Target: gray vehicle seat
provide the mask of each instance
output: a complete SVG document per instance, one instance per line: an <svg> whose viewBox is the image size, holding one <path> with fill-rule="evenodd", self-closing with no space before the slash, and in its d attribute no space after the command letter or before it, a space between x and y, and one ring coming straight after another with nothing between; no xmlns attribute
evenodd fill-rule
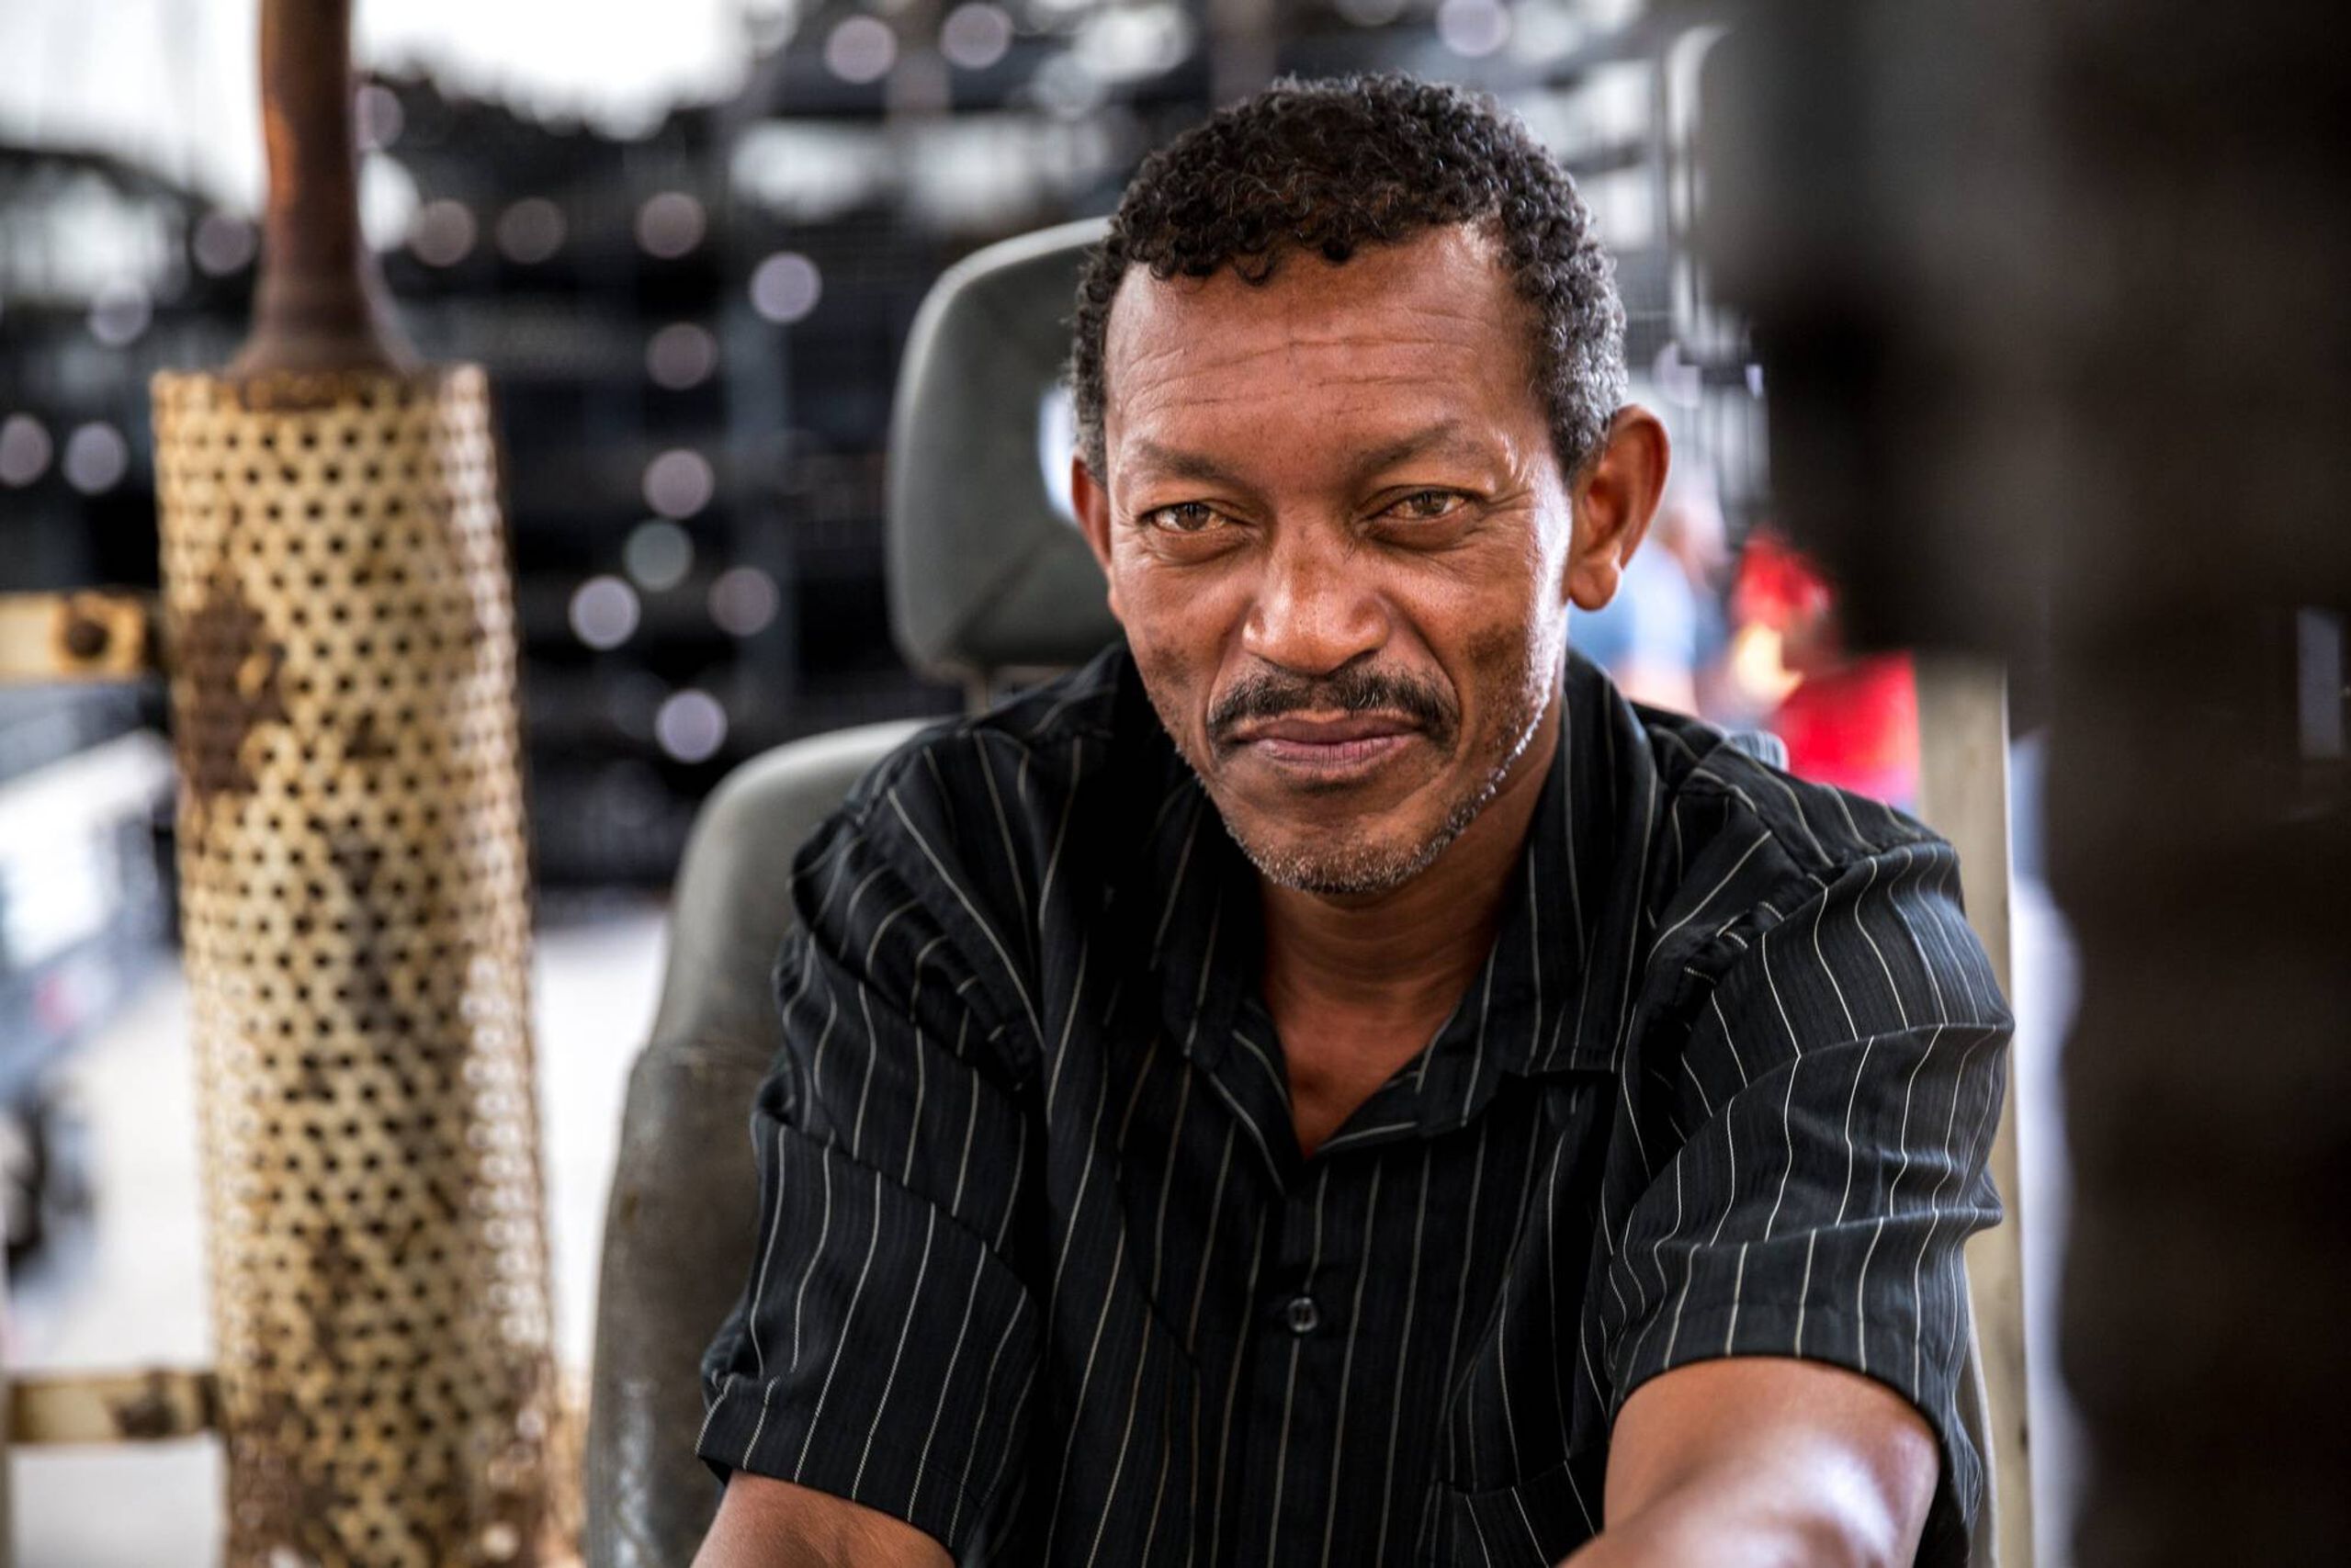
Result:
<svg viewBox="0 0 2351 1568"><path fill-rule="evenodd" d="M770 970L790 922L786 886L796 850L865 771L921 727L909 721L866 726L783 745L737 768L702 807L675 884L668 957L651 1037L631 1072L603 1247L585 1461L586 1561L594 1568L675 1568L690 1561L716 1509L717 1487L692 1451L702 1416L698 1359L746 1280L756 1224L755 1168L745 1130L754 1090L777 1044ZM1080 663L1116 637L1097 567L1046 478L1057 431L1055 395L1080 254L1103 227L1089 221L1008 242L975 254L941 277L910 334L893 422L887 521L893 631L915 666L983 694L1009 676Z"/></svg>

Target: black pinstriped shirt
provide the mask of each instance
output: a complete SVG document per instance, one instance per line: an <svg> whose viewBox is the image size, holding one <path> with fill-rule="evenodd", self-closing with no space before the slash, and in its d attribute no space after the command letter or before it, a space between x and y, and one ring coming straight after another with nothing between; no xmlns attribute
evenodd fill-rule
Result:
<svg viewBox="0 0 2351 1568"><path fill-rule="evenodd" d="M1943 1472L1920 1562L1960 1563L1984 1469L1955 1414L1967 1321L1960 1242L1998 1214L1984 1167L2003 1087L2008 1017L1960 909L1955 859L1940 840L1877 804L1788 779L1692 722L1631 706L1588 663L1572 659L1564 732L1492 954L1443 1029L1307 1160L1293 1135L1280 1043L1258 991L1260 928L1255 875L1160 728L1122 649L985 717L929 732L877 768L797 859L794 894L802 923L778 964L784 1045L754 1110L763 1218L744 1296L706 1356L705 1460L811 1485L911 1521L966 1562L1025 1564L1554 1564L1598 1529L1611 1420L1635 1386L1670 1367L1732 1354L1798 1355L1857 1370L1905 1393L1941 1437Z"/></svg>

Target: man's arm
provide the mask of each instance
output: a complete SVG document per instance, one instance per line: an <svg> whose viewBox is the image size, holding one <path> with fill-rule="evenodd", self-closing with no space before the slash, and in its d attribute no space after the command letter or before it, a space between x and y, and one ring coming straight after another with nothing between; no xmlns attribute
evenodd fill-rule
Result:
<svg viewBox="0 0 2351 1568"><path fill-rule="evenodd" d="M1984 1490L1982 1461L1961 1414L1969 1320L1961 1244L2000 1213L1984 1163L2001 1098L2009 1018L1955 898L1955 865L1947 845L1916 839L1839 867L1793 865L1799 878L1727 962L1689 1034L1659 1037L1665 1055L1624 1069L1646 1091L1674 1071L1684 1087L1645 1145L1624 1139L1630 1206L1611 1228L1619 1242L1598 1299L1609 1378L1619 1403L1606 1487L1610 1548L1593 1562L1925 1562L1959 1568ZM1910 1505L1901 1446L1927 1435L1923 1511ZM1844 811L1814 812L1811 821L1830 841L1847 833ZM1705 1546L1640 1548L1695 1534ZM1700 972L1723 958L1702 936Z"/></svg>
<svg viewBox="0 0 2351 1568"><path fill-rule="evenodd" d="M694 1561L694 1568L950 1568L951 1560L941 1544L913 1527L879 1511L821 1492L745 1472L738 1472L729 1481L716 1518Z"/></svg>
<svg viewBox="0 0 2351 1568"><path fill-rule="evenodd" d="M916 835L952 844L939 799L906 786L934 776L901 752L802 849L792 883L798 925L777 962L782 1045L752 1116L762 1205L742 1296L703 1359L707 1410L695 1451L729 1483L705 1560L713 1563L934 1563L989 1530L1025 1444L1027 1393L1040 1358L1040 1315L1021 1256L1020 1213L1034 1158L1025 1082L1034 1061L1019 977L964 956L1008 950L929 864Z"/></svg>
<svg viewBox="0 0 2351 1568"><path fill-rule="evenodd" d="M1567 1561L1567 1568L1898 1568L1913 1561L1936 1487L1938 1461L1936 1440L1924 1418L1898 1393L1867 1378L1823 1364L1774 1358L1744 1358L1688 1364L1647 1382L1629 1397L1613 1427L1607 1472L1604 1533Z"/></svg>

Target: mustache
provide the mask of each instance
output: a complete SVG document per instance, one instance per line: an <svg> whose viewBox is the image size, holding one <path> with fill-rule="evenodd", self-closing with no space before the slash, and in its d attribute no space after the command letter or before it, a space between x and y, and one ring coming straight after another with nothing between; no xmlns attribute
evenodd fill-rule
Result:
<svg viewBox="0 0 2351 1568"><path fill-rule="evenodd" d="M1441 690L1426 682L1379 669L1348 667L1323 678L1301 678L1269 671L1242 680L1214 702L1206 719L1210 737L1220 748L1234 744L1232 730L1248 721L1274 719L1299 713L1397 713L1413 722L1441 747L1450 744L1459 723L1458 709Z"/></svg>

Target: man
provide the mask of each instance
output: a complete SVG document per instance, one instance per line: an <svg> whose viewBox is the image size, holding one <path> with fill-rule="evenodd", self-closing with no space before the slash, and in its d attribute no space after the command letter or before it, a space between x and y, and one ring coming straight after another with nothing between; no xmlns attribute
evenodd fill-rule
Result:
<svg viewBox="0 0 2351 1568"><path fill-rule="evenodd" d="M1785 779L1694 723L1633 708L1564 646L1567 608L1606 602L1658 501L1668 457L1656 419L1622 406L1621 307L1573 187L1522 129L1454 90L1389 78L1278 87L1181 137L1141 169L1080 288L1072 371L1082 439L1073 486L1127 646L989 716L927 734L873 773L797 863L797 933L779 966L785 1045L755 1112L763 1215L743 1301L709 1351L701 1454L730 1481L700 1561L708 1563L1742 1564L1957 1562L1984 1482L1954 1410L1967 1327L1958 1244L1997 1212L1982 1168L2001 1091L2007 1018L1961 916L1948 847L1882 807Z"/></svg>

